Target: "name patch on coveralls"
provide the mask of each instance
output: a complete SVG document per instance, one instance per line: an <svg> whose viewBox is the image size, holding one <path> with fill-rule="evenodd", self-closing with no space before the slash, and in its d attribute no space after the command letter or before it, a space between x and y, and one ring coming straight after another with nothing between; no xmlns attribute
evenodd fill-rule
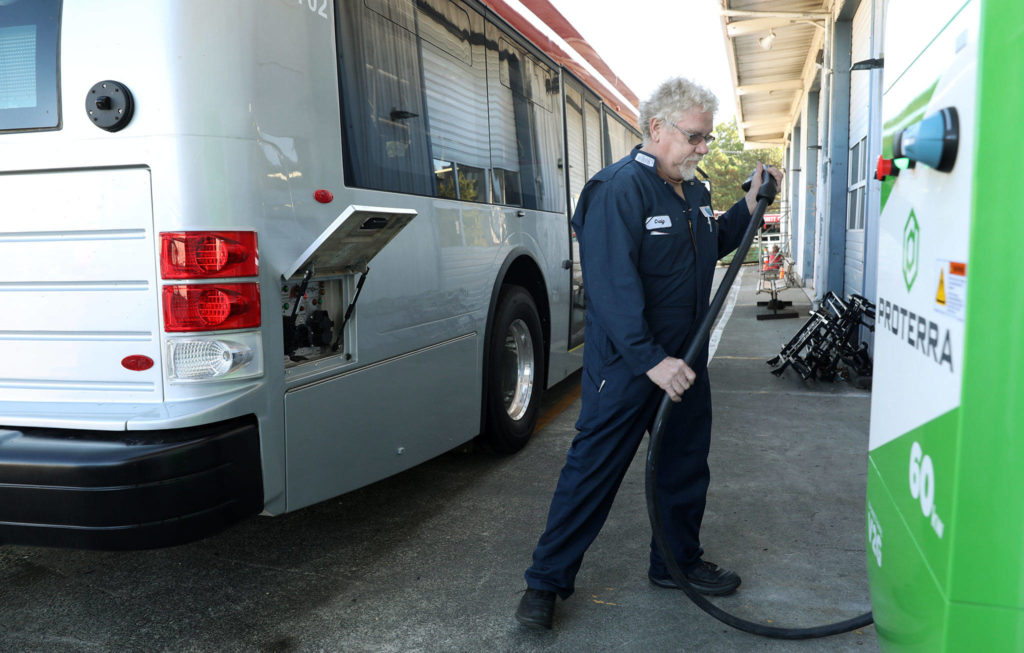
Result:
<svg viewBox="0 0 1024 653"><path fill-rule="evenodd" d="M672 226L670 216L666 215L661 215L659 216L653 216L645 219L645 225L647 230L651 231L651 230L668 228Z"/></svg>
<svg viewBox="0 0 1024 653"><path fill-rule="evenodd" d="M656 162L654 158L647 154L643 152L638 152L635 157L636 161L648 167L654 167Z"/></svg>

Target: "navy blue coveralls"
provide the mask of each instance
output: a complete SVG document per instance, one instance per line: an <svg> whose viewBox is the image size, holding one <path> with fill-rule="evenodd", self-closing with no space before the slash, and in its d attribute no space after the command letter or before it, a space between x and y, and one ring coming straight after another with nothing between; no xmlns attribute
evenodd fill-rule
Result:
<svg viewBox="0 0 1024 653"><path fill-rule="evenodd" d="M585 552L605 522L617 490L646 430L650 428L664 392L644 374L668 356L681 357L683 344L707 311L716 261L737 247L751 216L743 199L716 221L711 215L709 192L697 181L683 181L685 201L657 174L655 158L636 147L630 155L597 173L584 187L572 221L580 247L587 302L581 412L575 427L580 431L572 442L553 497L546 526L525 576L529 588L553 591L565 598L574 592L574 581ZM698 537L710 478L707 462L711 427L711 402L706 345L696 361L686 361L697 377L670 413L663 438L657 489L664 523L677 560L686 572L699 565L702 553ZM649 574L659 578L670 577L652 538Z"/></svg>

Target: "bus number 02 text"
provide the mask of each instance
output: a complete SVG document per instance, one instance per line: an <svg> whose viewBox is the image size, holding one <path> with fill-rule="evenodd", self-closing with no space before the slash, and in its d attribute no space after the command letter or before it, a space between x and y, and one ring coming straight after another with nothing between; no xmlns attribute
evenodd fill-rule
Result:
<svg viewBox="0 0 1024 653"><path fill-rule="evenodd" d="M330 18L329 17L326 12L329 0L297 0L299 5L304 5L312 12L326 19Z"/></svg>

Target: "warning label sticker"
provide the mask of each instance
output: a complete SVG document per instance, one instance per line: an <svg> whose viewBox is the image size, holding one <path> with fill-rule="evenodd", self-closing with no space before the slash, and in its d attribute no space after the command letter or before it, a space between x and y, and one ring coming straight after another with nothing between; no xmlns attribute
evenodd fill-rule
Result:
<svg viewBox="0 0 1024 653"><path fill-rule="evenodd" d="M953 318L961 322L965 321L966 313L967 266L964 262L938 259L936 267L938 269L935 299L935 308L936 312Z"/></svg>

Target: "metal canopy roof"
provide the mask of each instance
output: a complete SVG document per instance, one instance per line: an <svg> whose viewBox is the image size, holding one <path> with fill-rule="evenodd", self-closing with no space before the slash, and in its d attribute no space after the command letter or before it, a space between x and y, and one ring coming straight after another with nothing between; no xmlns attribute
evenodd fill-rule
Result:
<svg viewBox="0 0 1024 653"><path fill-rule="evenodd" d="M816 87L822 47L833 0L721 0L723 29L735 91L740 137L748 147L762 145L774 146L783 144L798 109L803 89Z"/></svg>

